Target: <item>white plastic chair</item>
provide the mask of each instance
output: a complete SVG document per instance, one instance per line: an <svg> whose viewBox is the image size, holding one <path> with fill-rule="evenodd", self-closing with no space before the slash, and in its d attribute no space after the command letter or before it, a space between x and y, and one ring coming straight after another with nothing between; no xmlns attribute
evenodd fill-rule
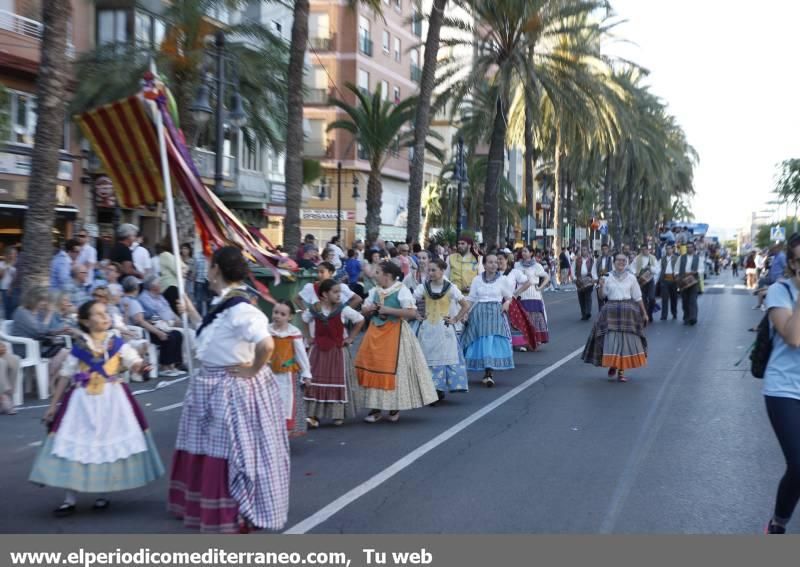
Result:
<svg viewBox="0 0 800 567"><path fill-rule="evenodd" d="M158 358L159 354L158 347L150 341L150 335L143 327L128 325L127 329L133 333L136 334L139 339L146 341L147 345L148 358L151 365L151 369L149 373L149 379L156 379L158 376Z"/></svg>
<svg viewBox="0 0 800 567"><path fill-rule="evenodd" d="M42 357L39 342L33 339L14 336L11 333L13 322L8 320L2 322L0 329L0 339L12 345L24 345L26 354L21 358L17 377L13 403L21 406L23 402L23 389L24 385L23 374L24 368L34 368L39 399L43 400L49 398L49 387L48 364L47 359Z"/></svg>

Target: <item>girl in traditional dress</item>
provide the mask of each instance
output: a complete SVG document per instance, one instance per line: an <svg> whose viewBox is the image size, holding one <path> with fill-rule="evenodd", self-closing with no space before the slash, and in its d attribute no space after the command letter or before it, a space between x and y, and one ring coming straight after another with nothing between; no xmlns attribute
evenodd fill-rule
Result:
<svg viewBox="0 0 800 567"><path fill-rule="evenodd" d="M644 366L647 361L647 344L644 332L648 318L647 312L642 299L642 294L636 276L626 270L628 260L625 254L617 253L614 258L614 272L600 280L599 294L607 300L600 312L585 347L582 358L587 363L609 368L608 376L612 381L615 377L620 382L627 382L625 370Z"/></svg>
<svg viewBox="0 0 800 567"><path fill-rule="evenodd" d="M75 513L78 492L98 493L103 494L140 487L164 475L164 468L141 410L121 376L124 371L145 372L149 369L137 352L110 329L111 323L104 304L91 299L80 307L78 317L81 331L63 365L53 398L43 420L48 425L49 433L34 464L30 479L34 483L66 489L65 501L53 511L56 516L64 517ZM105 497L95 499L94 509L106 509L111 502Z"/></svg>
<svg viewBox="0 0 800 567"><path fill-rule="evenodd" d="M424 315L418 314L419 324L417 336L431 372L436 391L440 401L445 398L446 392L468 392L468 379L463 357L455 330L455 324L466 318L470 306L459 289L444 278L444 273L447 268L446 262L442 260L433 260L428 263L428 277L426 282L415 289L413 298L424 305Z"/></svg>
<svg viewBox="0 0 800 567"><path fill-rule="evenodd" d="M514 291L509 280L499 273L497 256L492 254L485 257L485 271L473 280L467 300L473 305L466 328L462 336L462 346L468 371L484 371L483 384L488 387L493 387L495 383L493 376L493 370L505 370L514 368L513 352L509 325L505 315L510 308Z"/></svg>
<svg viewBox="0 0 800 567"><path fill-rule="evenodd" d="M395 422L399 420L399 411L418 408L432 403L438 400L429 368L418 342L405 320L415 318L417 313L414 298L400 280L402 273L400 267L390 261L385 261L377 268L376 279L379 286L373 289L364 304L364 312L375 314L361 344L355 363L359 383L362 389L363 406L372 409L364 421L374 423L382 419L382 410L389 410L388 420Z"/></svg>
<svg viewBox="0 0 800 567"><path fill-rule="evenodd" d="M542 293L550 284L551 280L545 268L533 256L529 247L523 247L521 251L521 260L516 262L515 268L523 272L531 283L530 287L521 292L520 298L522 306L534 330L536 343L540 344L549 343L549 332L546 311Z"/></svg>
<svg viewBox="0 0 800 567"><path fill-rule="evenodd" d="M303 319L308 324L313 340L310 357L312 379L306 382L304 393L304 401L309 427L319 428L321 418L332 419L335 426L341 426L345 418L355 416L356 404L353 385L354 379L354 369L349 347L364 325L364 317L349 306L344 305L341 300L342 285L329 278L321 283L318 292L320 301L318 309L311 309L303 312ZM354 325L349 336L345 327L347 323Z"/></svg>
<svg viewBox="0 0 800 567"><path fill-rule="evenodd" d="M512 347L516 348L523 352L529 350L536 350L537 344L533 327L520 301L521 296L532 284L527 275L514 267L513 256L510 252L506 254L501 252L498 256L498 270L508 281L514 291L512 301L508 313L512 339Z"/></svg>
<svg viewBox="0 0 800 567"><path fill-rule="evenodd" d="M404 285L414 294L416 290L421 289L428 280L429 276L428 269L430 258L428 251L423 250L418 253L418 264L417 269L411 271L403 280ZM425 315L425 300L415 296L417 308L417 319L410 321L409 323L414 333L418 334L419 326Z"/></svg>
<svg viewBox="0 0 800 567"><path fill-rule="evenodd" d="M248 532L251 526L276 530L284 526L288 515L290 471L290 458L286 422L278 384L268 364L275 345L269 333L267 317L252 304L244 282L249 270L241 251L234 246L225 246L214 252L208 274L209 286L218 294L197 332L197 357L202 365L201 371L190 379L181 416L170 478L169 509L187 525L208 532ZM197 319L197 311L189 311L192 318Z"/></svg>
<svg viewBox="0 0 800 567"><path fill-rule="evenodd" d="M275 344L271 360L271 367L276 381L278 382L290 438L297 437L305 434L307 429L306 416L303 400L302 387L304 381L310 381L312 375L310 365L301 331L291 324L290 320L294 312L292 304L285 300L281 300L273 307L272 318L269 330Z"/></svg>

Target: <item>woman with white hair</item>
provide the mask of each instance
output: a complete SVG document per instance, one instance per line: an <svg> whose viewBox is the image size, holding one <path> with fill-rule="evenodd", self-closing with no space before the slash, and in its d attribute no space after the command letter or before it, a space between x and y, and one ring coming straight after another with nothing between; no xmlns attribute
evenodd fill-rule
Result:
<svg viewBox="0 0 800 567"><path fill-rule="evenodd" d="M122 284L125 295L121 301L121 306L127 324L141 327L148 331L151 342L159 347L159 376L174 377L182 373L174 368L182 363L182 347L183 337L180 332L169 329L170 324L176 317L160 293L158 278L152 276L145 281L145 290L139 295L139 283L137 279L129 277L124 279ZM170 317L164 320L164 316Z"/></svg>

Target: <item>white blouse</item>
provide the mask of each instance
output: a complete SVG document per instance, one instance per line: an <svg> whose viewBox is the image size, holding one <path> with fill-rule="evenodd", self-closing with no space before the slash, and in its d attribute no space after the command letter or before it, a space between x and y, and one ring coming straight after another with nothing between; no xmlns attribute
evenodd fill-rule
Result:
<svg viewBox="0 0 800 567"><path fill-rule="evenodd" d="M226 310L211 323L203 329L201 334L197 338L197 357L205 367L224 367L240 365L253 362L255 354L255 345L271 335L268 329L269 321L265 314L249 303L240 303ZM221 301L230 289L226 289L212 302L213 306Z"/></svg>
<svg viewBox="0 0 800 567"><path fill-rule="evenodd" d="M364 320L363 316L352 308L346 305L342 310L340 315L342 321L345 325L349 323L354 325ZM315 337L315 319L310 311L307 310L302 313L302 320L309 325L309 332L311 337ZM322 314L328 316L331 312L331 310L324 307L321 307ZM347 329L345 327L344 334L344 338L348 337Z"/></svg>
<svg viewBox="0 0 800 567"><path fill-rule="evenodd" d="M521 299L526 300L542 300L543 298L541 293L538 288L542 282L548 275L544 268L540 263L536 262L531 266L525 268L520 261L515 264L516 268L524 273L532 284L527 290L522 293Z"/></svg>
<svg viewBox="0 0 800 567"><path fill-rule="evenodd" d="M403 309L414 308L416 311L416 303L410 290L400 282L398 282L386 290L382 290L379 288L373 288L370 292L364 304L365 308L368 308L379 303L378 297L381 291L398 290L398 301Z"/></svg>
<svg viewBox="0 0 800 567"><path fill-rule="evenodd" d="M294 354L294 359L299 367L301 378L312 378L310 363L305 347L301 331L294 326L289 324L286 329L278 330L274 327L274 323L271 323L268 328L271 336L282 338L291 336L298 337L293 340Z"/></svg>
<svg viewBox="0 0 800 567"><path fill-rule="evenodd" d="M313 283L308 283L303 288L299 294L300 298L308 305L313 305L319 302ZM348 303L355 293L346 285L344 284L339 284L340 292L341 292L340 299L342 304Z"/></svg>
<svg viewBox="0 0 800 567"><path fill-rule="evenodd" d="M639 301L642 299L642 293L636 276L626 270L625 276L620 279L616 277L613 273L604 278L604 290L606 298L610 301L632 300Z"/></svg>
<svg viewBox="0 0 800 567"><path fill-rule="evenodd" d="M506 299L513 297L514 288L512 282L508 278L501 276L491 283L485 283L483 275L479 275L473 281L470 288L469 295L467 298L470 303L485 303L498 302L502 303Z"/></svg>

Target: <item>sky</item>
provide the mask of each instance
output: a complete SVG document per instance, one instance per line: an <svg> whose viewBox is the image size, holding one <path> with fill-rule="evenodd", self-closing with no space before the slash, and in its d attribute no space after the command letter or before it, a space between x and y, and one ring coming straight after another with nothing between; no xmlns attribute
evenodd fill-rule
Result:
<svg viewBox="0 0 800 567"><path fill-rule="evenodd" d="M749 224L750 213L770 209L777 162L793 157L800 158L800 34L796 31L800 17L800 3L796 0L762 0L758 2L711 0L610 0L616 16L627 21L616 29L615 35L631 43L619 42L610 48L613 53L625 56L651 70L647 81L685 130L688 139L701 156L695 172L695 196L691 205L696 221L711 224L709 233L728 238L733 230Z"/></svg>

